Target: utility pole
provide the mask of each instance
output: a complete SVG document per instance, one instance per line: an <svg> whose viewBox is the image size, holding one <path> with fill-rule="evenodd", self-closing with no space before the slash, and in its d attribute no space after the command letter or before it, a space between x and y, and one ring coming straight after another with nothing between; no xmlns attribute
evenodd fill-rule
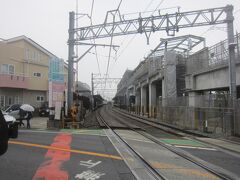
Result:
<svg viewBox="0 0 240 180"><path fill-rule="evenodd" d="M236 71L235 54L235 47L236 45L234 41L234 33L233 22L234 18L233 13L233 6L227 6L226 13L227 11L227 29L228 39L229 57L229 69L230 87L230 93L233 99L235 100L236 98Z"/></svg>
<svg viewBox="0 0 240 180"><path fill-rule="evenodd" d="M93 72L91 75L91 79L92 91L92 97L94 94L94 89L93 76Z"/></svg>
<svg viewBox="0 0 240 180"><path fill-rule="evenodd" d="M94 108L94 89L93 76L93 72L91 75L91 79L92 93L92 111Z"/></svg>
<svg viewBox="0 0 240 180"><path fill-rule="evenodd" d="M234 32L233 23L234 19L233 12L233 6L227 6L226 12L227 16L226 18L227 22L227 28L228 40L229 58L229 77L230 83L229 90L232 100L233 112L233 116L231 119L230 126L231 124L231 135L234 135L236 126L236 118L235 114L236 106L236 97L237 99L236 90L236 72L235 53L235 48L236 44L234 41Z"/></svg>
<svg viewBox="0 0 240 180"><path fill-rule="evenodd" d="M70 109L73 102L73 85L74 73L73 69L74 53L74 24L75 14L74 12L70 12L69 15L69 29L68 34L69 32L68 49L69 53L68 54L68 81L67 104L68 110Z"/></svg>

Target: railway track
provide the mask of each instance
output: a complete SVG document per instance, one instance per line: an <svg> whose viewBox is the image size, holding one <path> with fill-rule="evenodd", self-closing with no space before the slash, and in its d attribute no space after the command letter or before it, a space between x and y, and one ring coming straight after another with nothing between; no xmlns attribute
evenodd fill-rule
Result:
<svg viewBox="0 0 240 180"><path fill-rule="evenodd" d="M152 167L152 165L148 162L132 147L116 132L114 131L116 130L112 129L104 119L101 114L102 113L98 113L97 120L102 122L115 136L121 140L121 142L123 142L132 153L137 156L138 160L142 161L141 162L150 174L152 175L153 179L160 180L166 180L166 178L157 171L156 171L154 167Z"/></svg>
<svg viewBox="0 0 240 180"><path fill-rule="evenodd" d="M158 135L160 130L162 131L163 130L156 127L149 125L146 128L146 123L145 123L131 119L128 118L122 114L119 114L115 112L111 111L111 107L109 110L109 106L105 106L107 107L101 109L98 113L98 120L104 123L106 127L112 131L129 149L131 149L132 152L137 155L140 160L144 163L145 167L153 174L156 179L169 179L165 177L158 171L153 167L152 166L150 162L144 158L144 155L140 154L123 138L117 133L115 129L117 129L115 126L113 130L110 126L109 126L107 121L105 120L107 116L107 118L116 121L121 124L125 126L125 129L128 129L140 135L162 147L182 158L200 167L220 179L229 180L235 179L235 178L221 171L217 171L217 170L208 166L202 161L181 150L176 148L172 146L167 145L156 138L154 133L148 133L150 132L154 132L154 130L158 129ZM181 138L181 136L175 134L171 136ZM168 133L169 135L169 132L163 131L164 133ZM134 125L136 127L133 127L133 123Z"/></svg>

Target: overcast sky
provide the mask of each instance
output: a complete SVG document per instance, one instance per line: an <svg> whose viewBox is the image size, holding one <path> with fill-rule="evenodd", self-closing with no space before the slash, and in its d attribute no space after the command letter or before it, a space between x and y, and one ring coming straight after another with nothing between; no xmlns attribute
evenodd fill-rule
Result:
<svg viewBox="0 0 240 180"><path fill-rule="evenodd" d="M66 60L68 56L68 48L67 44L68 34L69 12L76 11L76 0L4 0L0 0L0 38L6 39L22 35L29 37L44 47L57 56ZM113 44L121 46L117 53L119 57L116 61L112 58L110 62L109 73L109 77L121 77L126 69L134 69L143 58L148 54L150 50L155 48L158 44L160 38L167 38L166 32L158 32L153 34L150 39L150 45L147 45L145 36L140 34L113 38ZM193 0L123 0L120 9L121 14L126 14L136 12L151 11L156 9L160 3L159 9L172 8L164 12L175 12L178 5L182 12L187 11L226 6L228 4L234 5L234 14L235 18L234 25L235 31L240 32L240 0L203 0L199 1ZM192 34L205 37L209 46L220 41L225 39L227 34L220 28L215 28L215 30L209 30L210 26L205 27L182 29L176 35ZM85 56L79 64L79 80L91 84L91 73L98 73L99 71L94 49L89 54ZM106 11L116 9L121 0L95 0L93 11L93 24L100 24L104 22ZM109 48L97 47L98 56L101 74L105 74L107 65ZM78 12L83 13L90 14L91 8L92 0L78 0ZM82 27L87 25L91 22L85 17L78 20L78 27ZM86 48L79 47L78 55L80 56L84 52ZM110 44L110 39L96 41L100 43ZM136 18L138 14L129 14L127 18ZM226 25L219 25L215 27L226 27ZM112 56L115 56L115 52L112 50Z"/></svg>

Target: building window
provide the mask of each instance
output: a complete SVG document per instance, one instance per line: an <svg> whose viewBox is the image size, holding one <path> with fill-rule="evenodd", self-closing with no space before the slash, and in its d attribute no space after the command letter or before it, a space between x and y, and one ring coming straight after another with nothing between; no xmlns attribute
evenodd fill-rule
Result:
<svg viewBox="0 0 240 180"><path fill-rule="evenodd" d="M26 49L25 52L26 60L39 61L40 61L41 57L40 56L40 52L36 51L31 51L30 49Z"/></svg>
<svg viewBox="0 0 240 180"><path fill-rule="evenodd" d="M8 74L8 64L2 64L1 68L1 72L4 74Z"/></svg>
<svg viewBox="0 0 240 180"><path fill-rule="evenodd" d="M12 74L10 75L14 74L14 66L9 64L2 64L1 68L1 72L4 74Z"/></svg>
<svg viewBox="0 0 240 180"><path fill-rule="evenodd" d="M5 96L1 95L0 98L0 106L1 108L5 107Z"/></svg>
<svg viewBox="0 0 240 180"><path fill-rule="evenodd" d="M41 73L37 72L34 72L33 75L35 77L41 77Z"/></svg>
<svg viewBox="0 0 240 180"><path fill-rule="evenodd" d="M30 60L30 50L28 49L26 49L26 60Z"/></svg>
<svg viewBox="0 0 240 180"><path fill-rule="evenodd" d="M37 102L43 102L44 101L44 97L42 96L37 96Z"/></svg>
<svg viewBox="0 0 240 180"><path fill-rule="evenodd" d="M8 97L8 104L9 106L13 104L13 98L12 97Z"/></svg>
<svg viewBox="0 0 240 180"><path fill-rule="evenodd" d="M14 104L20 104L20 97L19 96L15 96L14 99Z"/></svg>

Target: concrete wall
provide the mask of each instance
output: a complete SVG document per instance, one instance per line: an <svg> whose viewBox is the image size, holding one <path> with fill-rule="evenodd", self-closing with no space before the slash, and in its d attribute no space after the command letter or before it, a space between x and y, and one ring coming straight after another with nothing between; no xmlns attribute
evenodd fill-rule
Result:
<svg viewBox="0 0 240 180"><path fill-rule="evenodd" d="M23 103L27 103L30 104L35 107L40 107L42 102L38 101L37 100L37 96L42 96L44 97L43 101L47 101L47 92L45 91L25 90L23 92Z"/></svg>
<svg viewBox="0 0 240 180"><path fill-rule="evenodd" d="M212 89L216 88L229 87L230 84L228 83L230 82L229 77L229 72L227 67L224 68L215 70L216 71L211 71L197 75L194 77L195 83L195 90ZM240 64L238 64L236 68L236 73L237 85L240 85Z"/></svg>

